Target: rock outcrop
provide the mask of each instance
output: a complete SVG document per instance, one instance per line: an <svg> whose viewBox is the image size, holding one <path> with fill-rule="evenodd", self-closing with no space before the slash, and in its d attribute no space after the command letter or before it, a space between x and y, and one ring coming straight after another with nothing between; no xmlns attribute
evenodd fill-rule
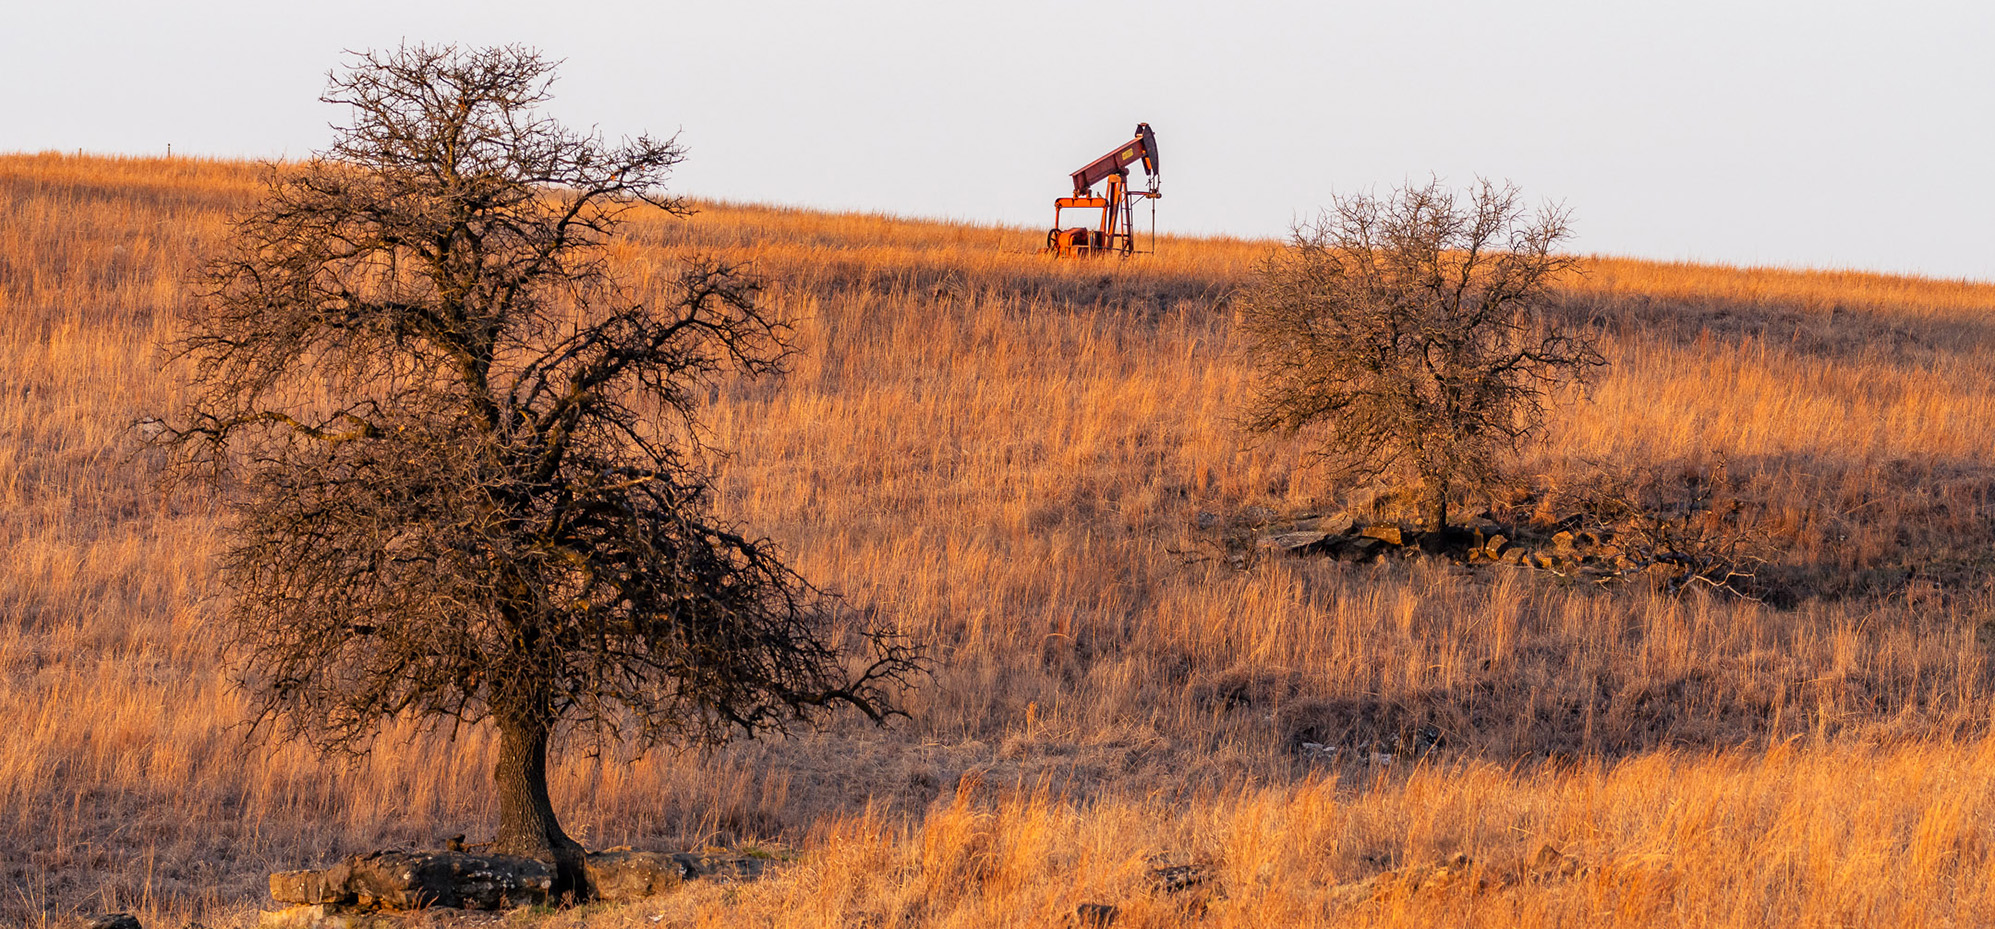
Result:
<svg viewBox="0 0 1995 929"><path fill-rule="evenodd" d="M1576 531L1565 527L1572 519L1535 529L1524 525L1501 525L1481 515L1447 531L1428 531L1391 521L1361 521L1346 512L1327 516L1305 513L1291 519L1265 518L1253 524L1245 542L1247 549L1270 555L1328 558L1348 562L1368 562L1397 557L1437 559L1461 565L1497 564L1531 568L1599 583L1640 574L1653 575L1682 571L1672 562L1630 552L1611 530ZM1243 567L1247 559L1235 558L1235 563ZM1244 521L1237 519L1230 524L1237 527Z"/></svg>

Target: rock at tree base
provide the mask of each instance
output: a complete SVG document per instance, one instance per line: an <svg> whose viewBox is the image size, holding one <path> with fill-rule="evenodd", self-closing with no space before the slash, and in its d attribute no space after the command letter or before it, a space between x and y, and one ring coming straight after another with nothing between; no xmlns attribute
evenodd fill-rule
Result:
<svg viewBox="0 0 1995 929"><path fill-rule="evenodd" d="M585 864L585 874L593 899L612 902L630 901L675 890L686 880L700 876L698 866L684 859L692 856L678 856L662 853L623 850L589 854Z"/></svg>
<svg viewBox="0 0 1995 929"><path fill-rule="evenodd" d="M682 865L687 879L697 878L750 881L759 879L770 862L768 858L745 855L736 856L712 854L674 853L668 856Z"/></svg>
<svg viewBox="0 0 1995 929"><path fill-rule="evenodd" d="M1402 545L1404 541L1401 527L1387 524L1377 524L1367 526L1360 530L1360 535L1376 539L1387 544L1396 546Z"/></svg>
<svg viewBox="0 0 1995 929"><path fill-rule="evenodd" d="M1295 530L1319 531L1329 535L1343 535L1352 532L1355 526L1355 519L1345 512L1335 515L1298 519L1295 524Z"/></svg>
<svg viewBox="0 0 1995 929"><path fill-rule="evenodd" d="M451 852L431 853L384 851L350 858L331 869L278 872L269 877L272 898L293 904L355 906L366 909L405 910L432 907L458 907L470 909L495 909L547 902L553 883L553 870L547 863L531 858Z"/></svg>
<svg viewBox="0 0 1995 929"><path fill-rule="evenodd" d="M302 905L329 904L339 903L348 896L344 883L344 871L336 868L325 870L298 870L274 872L269 876L269 888L272 898L278 901ZM341 876L337 882L330 877L336 871L340 871Z"/></svg>
<svg viewBox="0 0 1995 929"><path fill-rule="evenodd" d="M1339 549L1338 555L1342 561L1359 562L1370 560L1386 546L1381 540L1366 536L1360 536L1351 539Z"/></svg>
<svg viewBox="0 0 1995 929"><path fill-rule="evenodd" d="M1264 537L1260 540L1261 547L1288 553L1298 553L1322 542L1329 537L1328 533L1320 531L1295 531Z"/></svg>
<svg viewBox="0 0 1995 929"><path fill-rule="evenodd" d="M476 855L453 851L429 853L394 850L352 857L328 869L275 872L269 878L271 897L294 906L265 914L262 925L271 929L361 929L375 924L364 919L371 912L443 908L490 910L548 903L552 895L553 868L537 859L501 855ZM767 864L759 858L617 850L589 854L583 867L590 900L625 903L676 890L684 881L699 878L754 880Z"/></svg>

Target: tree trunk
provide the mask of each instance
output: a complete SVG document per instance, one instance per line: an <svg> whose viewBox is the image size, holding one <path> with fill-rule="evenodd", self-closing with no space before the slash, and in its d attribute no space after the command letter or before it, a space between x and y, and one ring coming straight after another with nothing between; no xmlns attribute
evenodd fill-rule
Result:
<svg viewBox="0 0 1995 929"><path fill-rule="evenodd" d="M500 802L500 825L492 848L495 853L536 858L555 864L554 898L570 893L577 902L587 898L582 846L564 833L554 813L547 784L546 767L549 723L543 715L530 712L500 712L494 716L500 739L499 757L493 772Z"/></svg>
<svg viewBox="0 0 1995 929"><path fill-rule="evenodd" d="M1448 481L1438 476L1430 475L1425 477L1423 482L1424 498L1422 502L1425 528L1432 533L1445 530L1447 526L1448 505Z"/></svg>

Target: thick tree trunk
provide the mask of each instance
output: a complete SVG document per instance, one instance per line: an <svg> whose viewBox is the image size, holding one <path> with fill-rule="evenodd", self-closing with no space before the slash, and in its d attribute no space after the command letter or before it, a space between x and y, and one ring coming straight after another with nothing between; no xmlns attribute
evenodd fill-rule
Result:
<svg viewBox="0 0 1995 929"><path fill-rule="evenodd" d="M1446 530L1448 511L1448 484L1445 479L1431 475L1425 477L1423 484L1423 507L1424 527L1431 532Z"/></svg>
<svg viewBox="0 0 1995 929"><path fill-rule="evenodd" d="M583 848L563 831L553 810L546 777L546 760L550 723L537 713L499 712L494 715L501 742L494 775L500 803L500 825L492 848L496 853L536 858L555 864L554 896L572 893L577 902L586 898L586 883L583 876Z"/></svg>

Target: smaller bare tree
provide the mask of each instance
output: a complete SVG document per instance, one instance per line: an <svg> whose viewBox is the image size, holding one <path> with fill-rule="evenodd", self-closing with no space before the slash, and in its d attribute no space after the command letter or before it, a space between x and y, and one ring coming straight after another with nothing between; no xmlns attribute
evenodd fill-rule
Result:
<svg viewBox="0 0 1995 929"><path fill-rule="evenodd" d="M1252 432L1318 436L1317 454L1351 478L1377 478L1398 472L1418 479L1423 516L1430 530L1446 528L1450 499L1495 479L1498 459L1540 428L1555 387L1580 380L1605 361L1589 340L1544 318L1556 280L1575 260L1554 250L1569 234L1567 212L1550 207L1526 217L1517 188L1483 181L1464 198L1436 182L1396 189L1389 197L1343 196L1314 223L1296 229L1287 247L1270 256L1244 302L1244 325L1259 368L1260 385L1245 422Z"/></svg>

